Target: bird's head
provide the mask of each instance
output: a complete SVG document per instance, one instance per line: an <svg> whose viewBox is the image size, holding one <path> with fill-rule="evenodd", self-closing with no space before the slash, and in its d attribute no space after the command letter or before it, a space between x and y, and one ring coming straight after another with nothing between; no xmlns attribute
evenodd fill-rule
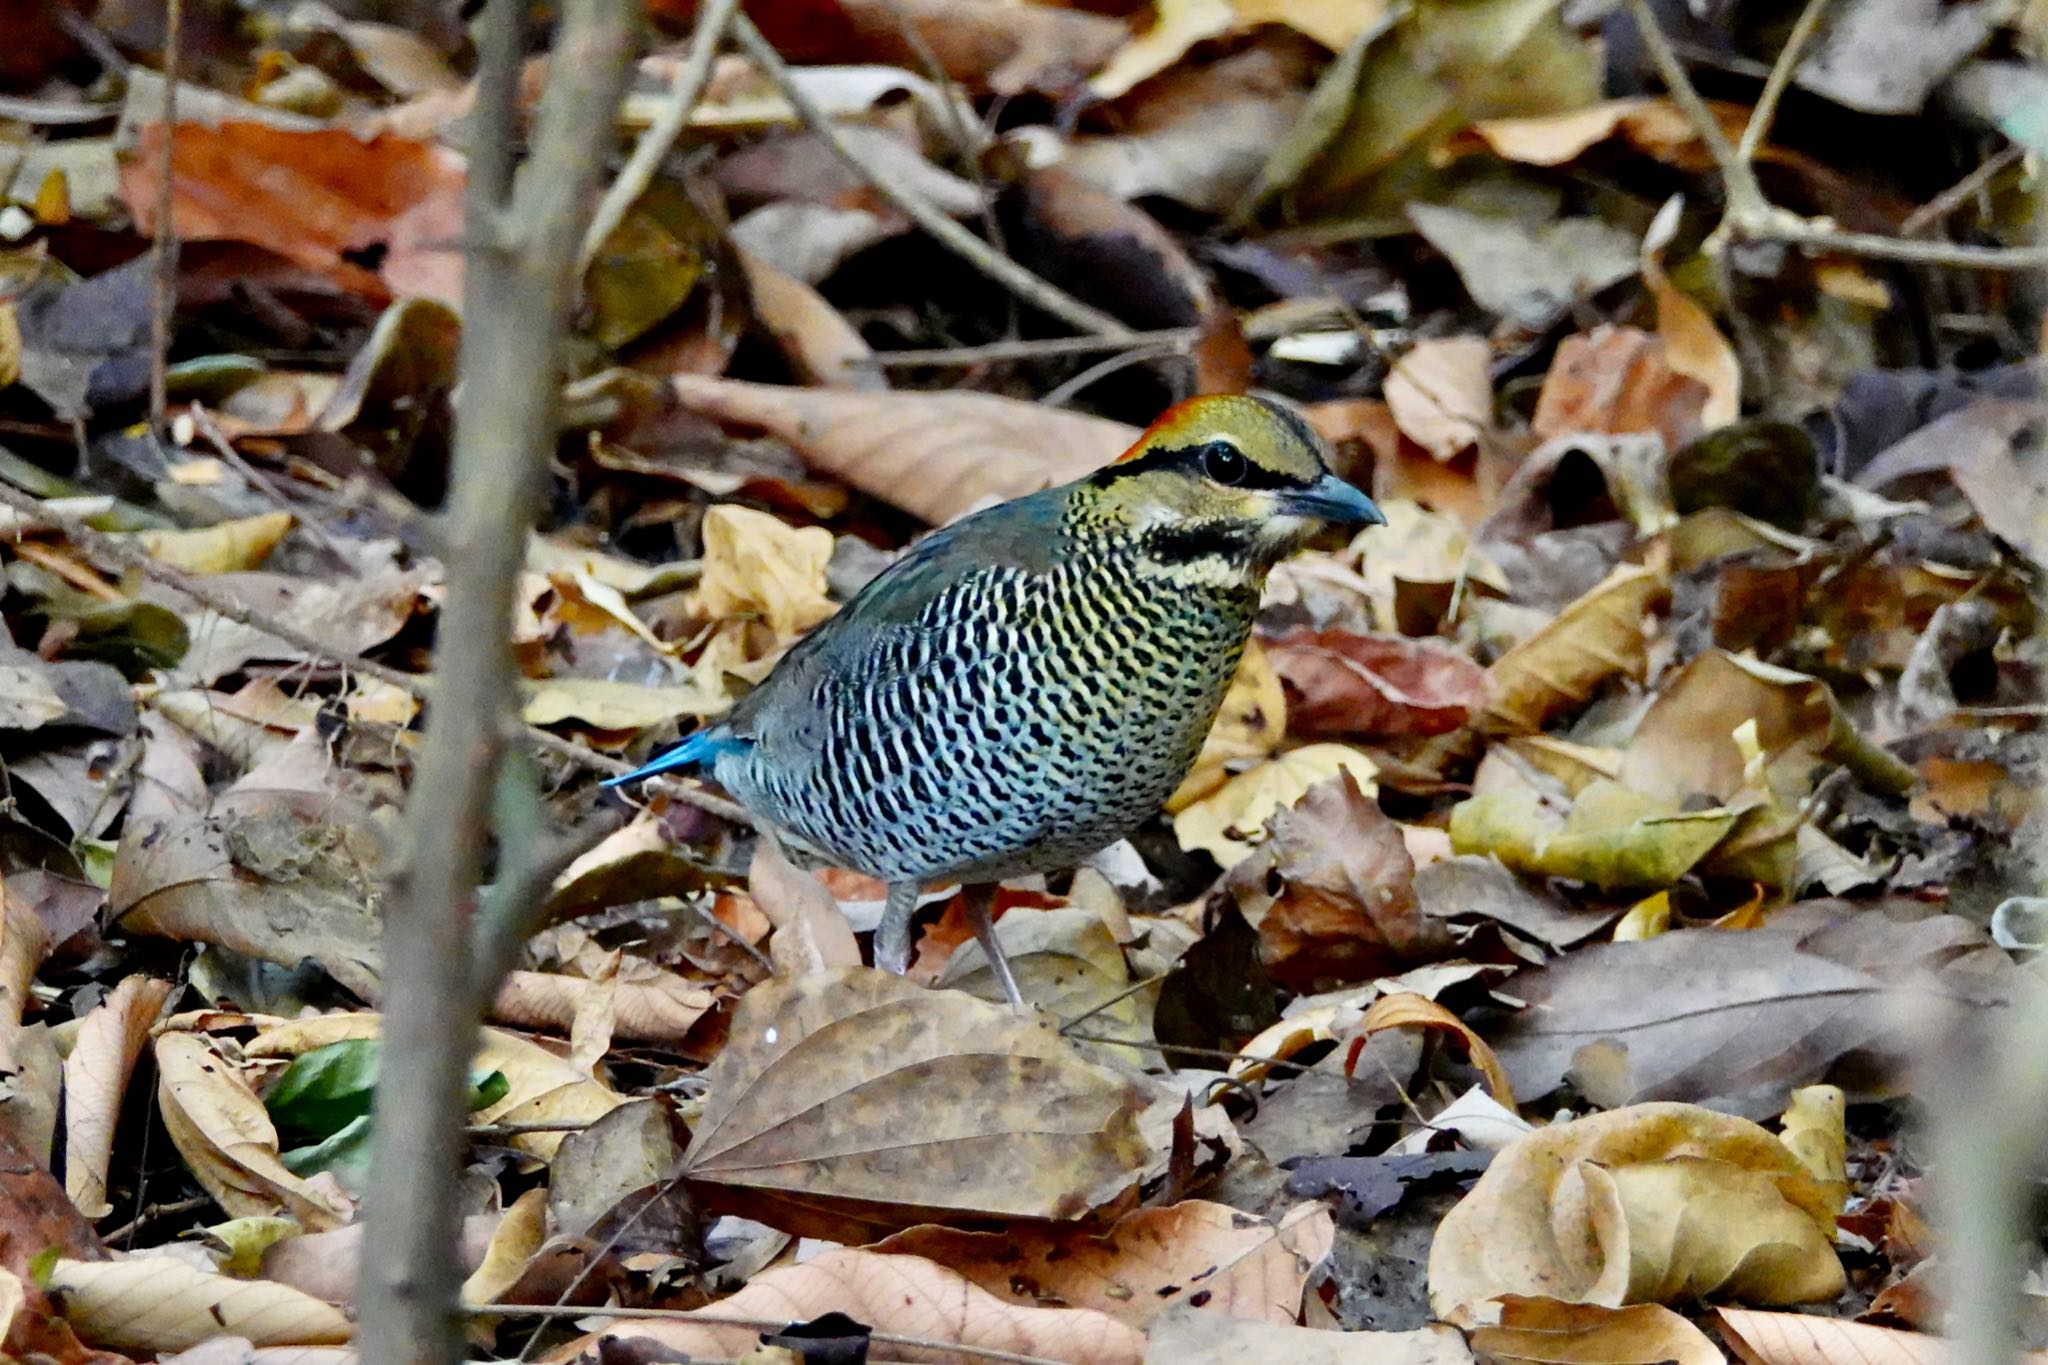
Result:
<svg viewBox="0 0 2048 1365"><path fill-rule="evenodd" d="M1097 514L1139 535L1150 552L1168 562L1224 561L1256 576L1296 549L1323 525L1386 524L1372 499L1327 471L1325 444L1300 415L1282 403L1258 397L1212 395L1183 402L1159 418L1121 458L1083 480Z"/></svg>

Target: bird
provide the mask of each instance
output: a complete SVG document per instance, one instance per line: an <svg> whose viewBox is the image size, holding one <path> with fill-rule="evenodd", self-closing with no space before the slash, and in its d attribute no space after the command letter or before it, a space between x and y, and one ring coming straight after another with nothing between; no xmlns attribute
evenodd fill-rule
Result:
<svg viewBox="0 0 2048 1365"><path fill-rule="evenodd" d="M889 890L874 942L874 965L901 974L908 966L910 925L922 890L930 883L963 883L969 921L1011 1006L1026 1006L992 928L995 883L1068 867L1124 837L1157 812L1194 763L1250 637L1268 571L1325 526L1386 524L1368 495L1330 473L1327 446L1293 405L1258 394L1193 398L1166 411L1115 461L1077 479L974 512L924 537L790 650L728 714L607 787L689 770L708 775L761 820L785 848L880 879Z"/></svg>

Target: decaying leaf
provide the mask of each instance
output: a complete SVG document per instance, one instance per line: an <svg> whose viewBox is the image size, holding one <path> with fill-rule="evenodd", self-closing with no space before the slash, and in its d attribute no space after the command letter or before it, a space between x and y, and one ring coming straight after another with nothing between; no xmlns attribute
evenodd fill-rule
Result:
<svg viewBox="0 0 2048 1365"><path fill-rule="evenodd" d="M1672 885L1708 855L1735 827L1741 812L1725 807L1686 811L1603 778L1584 788L1562 815L1535 790L1481 793L1455 807L1451 819L1452 847L1458 854L1491 855L1511 870L1533 876L1555 876L1586 882L1605 891L1651 890Z"/></svg>
<svg viewBox="0 0 2048 1365"><path fill-rule="evenodd" d="M1316 1202L1299 1205L1273 1221L1204 1201L1188 1201L1169 1207L1137 1210L1101 1233L1024 1227L1012 1234L965 1232L930 1226L911 1228L877 1245L876 1250L923 1257L956 1270L998 1298L1024 1306L1055 1304L1099 1311L1141 1331L1179 1303L1200 1296L1199 1310L1226 1318L1292 1323L1299 1314L1303 1283L1330 1249L1333 1231L1328 1210Z"/></svg>
<svg viewBox="0 0 2048 1365"><path fill-rule="evenodd" d="M1077 1054L1046 1022L1029 1020L960 993L928 991L889 974L850 968L800 979L776 978L750 991L734 1014L729 1042L706 1074L710 1097L696 1126L684 1173L707 1190L747 1191L749 1215L797 1228L834 1212L905 1224L953 1214L1075 1218L1127 1186L1145 1159L1133 1119L1142 1102L1125 1082Z"/></svg>
<svg viewBox="0 0 2048 1365"><path fill-rule="evenodd" d="M743 1355L759 1342L759 1328L720 1322L724 1318L752 1316L774 1322L807 1320L830 1312L843 1312L879 1331L1060 1360L1076 1365L1138 1365L1145 1343L1142 1334L1104 1313L1085 1308L1023 1307L999 1299L955 1272L915 1256L892 1256L869 1250L838 1249L757 1275L743 1290L701 1311L706 1321L622 1318L579 1346L644 1337L698 1357L727 1358Z"/></svg>
<svg viewBox="0 0 2048 1365"><path fill-rule="evenodd" d="M182 531L155 531L139 533L135 540L142 550L156 560L189 573L207 575L245 571L257 568L289 531L294 520L290 513L276 512L222 522L202 529Z"/></svg>
<svg viewBox="0 0 2048 1365"><path fill-rule="evenodd" d="M1475 1357L1455 1329L1436 1323L1411 1331L1329 1331L1291 1325L1235 1319L1220 1320L1182 1306L1161 1317L1148 1334L1144 1365L1238 1365L1247 1361L1285 1362L1289 1365L1470 1365Z"/></svg>
<svg viewBox="0 0 2048 1365"><path fill-rule="evenodd" d="M1430 1258L1430 1304L1441 1318L1466 1321L1489 1300L1512 1294L1607 1306L1676 1302L1712 1294L1766 1305L1831 1300L1845 1281L1833 1248L1833 1214L1828 1200L1785 1145L1754 1123L1690 1105L1650 1103L1557 1124L1524 1137L1498 1155L1478 1183L1439 1225Z"/></svg>
<svg viewBox="0 0 2048 1365"><path fill-rule="evenodd" d="M691 602L698 615L715 621L739 615L758 616L784 641L829 618L836 608L827 595L826 570L832 555L833 537L820 527L795 528L770 515L732 504L718 504L707 511L703 522L704 572Z"/></svg>
<svg viewBox="0 0 2048 1365"><path fill-rule="evenodd" d="M1492 425L1493 394L1489 367L1491 351L1482 337L1457 337L1422 341L1396 362L1385 383L1385 399L1400 430L1439 460L1447 460L1475 444Z"/></svg>
<svg viewBox="0 0 2048 1365"><path fill-rule="evenodd" d="M1361 635L1345 631L1300 628L1268 639L1265 648L1287 692L1286 718L1293 733L1310 738L1348 738L1363 742L1383 742L1444 733L1458 728L1489 701L1489 674L1463 653L1399 636Z"/></svg>

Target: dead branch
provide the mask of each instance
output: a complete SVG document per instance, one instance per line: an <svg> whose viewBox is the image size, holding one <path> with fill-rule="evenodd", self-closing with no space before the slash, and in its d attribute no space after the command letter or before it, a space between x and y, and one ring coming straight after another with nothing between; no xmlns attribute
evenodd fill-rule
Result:
<svg viewBox="0 0 2048 1365"><path fill-rule="evenodd" d="M365 1365L447 1365L462 1358L455 1179L464 1149L466 1071L489 990L472 966L481 934L473 919L496 802L509 790L538 805L537 794L505 776L505 749L515 712L517 676L508 631L527 536L555 440L564 337L575 292L575 254L610 142L638 33L638 8L627 0L570 0L565 6L527 161L514 175L511 155L523 28L519 0L490 0L480 20L478 103L473 117L457 428L450 502L447 598L437 629L434 696L408 812L414 841L386 918L383 938L388 990L375 1118L358 1348ZM523 919L525 908L499 902L493 912Z"/></svg>
<svg viewBox="0 0 2048 1365"><path fill-rule="evenodd" d="M884 199L934 239L1028 303L1082 331L1127 341L1134 333L1124 323L1070 295L1002 255L919 196L890 181L849 144L830 119L794 81L785 62L744 14L737 14L730 23L733 39L797 112L800 119L842 161L863 178Z"/></svg>
<svg viewBox="0 0 2048 1365"><path fill-rule="evenodd" d="M2025 270L2048 266L2048 247L1984 247L1841 231L1824 219L1809 219L1771 203L1764 195L1749 160L1772 125L1778 100L1792 77L1805 42L1816 29L1827 0L1810 0L1772 69L1739 148L1731 144L1697 90L1645 0L1628 0L1630 12L1666 88L1708 150L1724 187L1723 219L1702 247L1711 257L1722 258L1731 246L1746 243L1778 243L1822 252L1978 270Z"/></svg>

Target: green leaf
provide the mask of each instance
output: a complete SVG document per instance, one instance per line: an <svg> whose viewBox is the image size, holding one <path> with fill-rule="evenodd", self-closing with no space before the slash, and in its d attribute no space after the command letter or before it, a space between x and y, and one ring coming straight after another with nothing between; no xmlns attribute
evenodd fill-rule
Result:
<svg viewBox="0 0 2048 1365"><path fill-rule="evenodd" d="M509 1080L502 1071L494 1070L486 1074L472 1074L469 1107L472 1112L487 1108L499 1102L510 1092Z"/></svg>
<svg viewBox="0 0 2048 1365"><path fill-rule="evenodd" d="M282 1133L319 1140L332 1138L359 1120L367 1122L377 1076L381 1042L375 1039L349 1039L313 1049L295 1058L266 1098L266 1107Z"/></svg>
<svg viewBox="0 0 2048 1365"><path fill-rule="evenodd" d="M281 1152L280 1160L293 1174L305 1178L324 1172L332 1174L345 1190L358 1196L367 1185L371 1155L371 1118L365 1113L319 1143Z"/></svg>

